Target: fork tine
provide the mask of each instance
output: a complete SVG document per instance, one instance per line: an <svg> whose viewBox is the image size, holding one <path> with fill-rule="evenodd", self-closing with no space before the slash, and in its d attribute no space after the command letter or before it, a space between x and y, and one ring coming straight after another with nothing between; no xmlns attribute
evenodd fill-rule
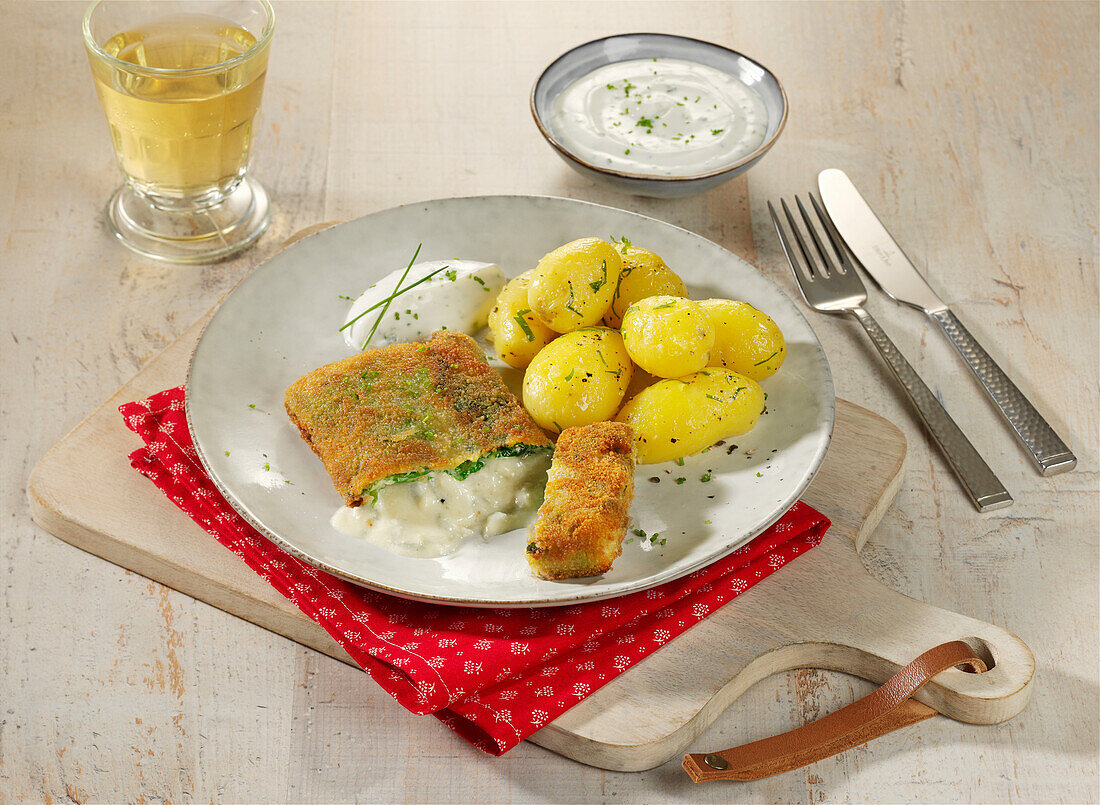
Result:
<svg viewBox="0 0 1100 805"><path fill-rule="evenodd" d="M818 201L812 192L809 195L812 204L825 228L830 242L834 250L843 271L852 270L853 264L849 258L847 250L840 235L827 212Z"/></svg>
<svg viewBox="0 0 1100 805"><path fill-rule="evenodd" d="M768 210L780 240L781 246L788 261L793 270L800 285L803 279L813 282L813 275L798 258L784 231L774 207L769 200L767 204Z"/></svg>
<svg viewBox="0 0 1100 805"><path fill-rule="evenodd" d="M785 200L781 198L780 201L792 233L798 245L806 264L808 276L812 279L822 273L819 267L814 261L810 254L793 216Z"/></svg>
<svg viewBox="0 0 1100 805"><path fill-rule="evenodd" d="M796 204L816 249L830 275L839 273L836 266L830 256L828 251L822 243L812 219L804 206L800 197L795 196Z"/></svg>

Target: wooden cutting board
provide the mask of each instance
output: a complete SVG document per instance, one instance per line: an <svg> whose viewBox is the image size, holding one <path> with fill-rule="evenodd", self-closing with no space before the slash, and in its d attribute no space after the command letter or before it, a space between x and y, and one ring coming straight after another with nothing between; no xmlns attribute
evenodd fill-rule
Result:
<svg viewBox="0 0 1100 805"><path fill-rule="evenodd" d="M832 445L805 498L834 522L822 544L766 579L574 707L528 740L592 766L631 772L655 767L682 753L713 720L752 684L774 673L804 667L839 670L880 682L926 649L949 639L967 639L993 667L981 676L950 669L937 677L917 697L947 716L972 723L996 723L1014 717L1027 703L1035 665L1031 652L1018 637L998 627L922 603L888 589L868 574L857 553L895 496L902 477L906 448L903 434L883 418L840 399ZM330 636L201 529L129 466L128 454L142 442L123 425L117 406L183 382L190 356L209 313L50 450L33 471L27 486L34 520L47 531L76 546L349 664L355 664ZM440 729L432 721L423 721L422 729Z"/></svg>

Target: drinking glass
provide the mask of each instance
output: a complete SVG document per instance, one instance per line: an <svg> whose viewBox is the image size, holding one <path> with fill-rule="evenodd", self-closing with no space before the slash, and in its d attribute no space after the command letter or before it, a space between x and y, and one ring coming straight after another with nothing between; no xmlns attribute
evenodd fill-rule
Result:
<svg viewBox="0 0 1100 805"><path fill-rule="evenodd" d="M108 200L104 215L113 234L127 247L149 257L176 262L208 262L228 256L254 243L269 223L269 199L263 188L248 172L275 18L269 0L235 0L231 2L96 0L84 15L82 29L96 88L124 181Z"/></svg>

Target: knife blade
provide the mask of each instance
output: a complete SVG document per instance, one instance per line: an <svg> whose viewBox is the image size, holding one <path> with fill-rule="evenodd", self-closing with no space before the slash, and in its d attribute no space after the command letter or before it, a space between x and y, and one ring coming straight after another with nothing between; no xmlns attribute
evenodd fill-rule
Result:
<svg viewBox="0 0 1100 805"><path fill-rule="evenodd" d="M833 222L848 247L879 286L892 298L930 314L947 309L946 305L933 290L883 225L846 174L839 169L826 169L819 174L818 181L821 198Z"/></svg>
<svg viewBox="0 0 1100 805"><path fill-rule="evenodd" d="M818 179L819 191L827 212L844 243L882 290L895 300L921 310L934 319L955 347L1013 429L1043 475L1051 475L1073 469L1077 460L1066 444L933 290L883 225L846 174L837 168L820 172Z"/></svg>

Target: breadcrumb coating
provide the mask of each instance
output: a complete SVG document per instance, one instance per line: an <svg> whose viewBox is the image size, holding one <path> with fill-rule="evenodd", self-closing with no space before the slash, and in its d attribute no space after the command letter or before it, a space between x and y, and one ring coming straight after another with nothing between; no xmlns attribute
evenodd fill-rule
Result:
<svg viewBox="0 0 1100 805"><path fill-rule="evenodd" d="M435 332L427 342L397 344L373 349L317 369L301 377L288 388L285 397L286 412L322 462L348 507L360 506L373 484L394 475L455 468L467 461L475 461L495 450L522 445L550 448L551 442L488 363L474 339L462 333L446 330Z"/></svg>
<svg viewBox="0 0 1100 805"><path fill-rule="evenodd" d="M533 573L539 578L551 580L599 575L609 570L621 551L628 523L628 513L632 498L635 462L633 430L628 424L613 422L601 422L590 425L565 429L558 440L548 478L544 502L540 509L527 546L527 557Z"/></svg>

